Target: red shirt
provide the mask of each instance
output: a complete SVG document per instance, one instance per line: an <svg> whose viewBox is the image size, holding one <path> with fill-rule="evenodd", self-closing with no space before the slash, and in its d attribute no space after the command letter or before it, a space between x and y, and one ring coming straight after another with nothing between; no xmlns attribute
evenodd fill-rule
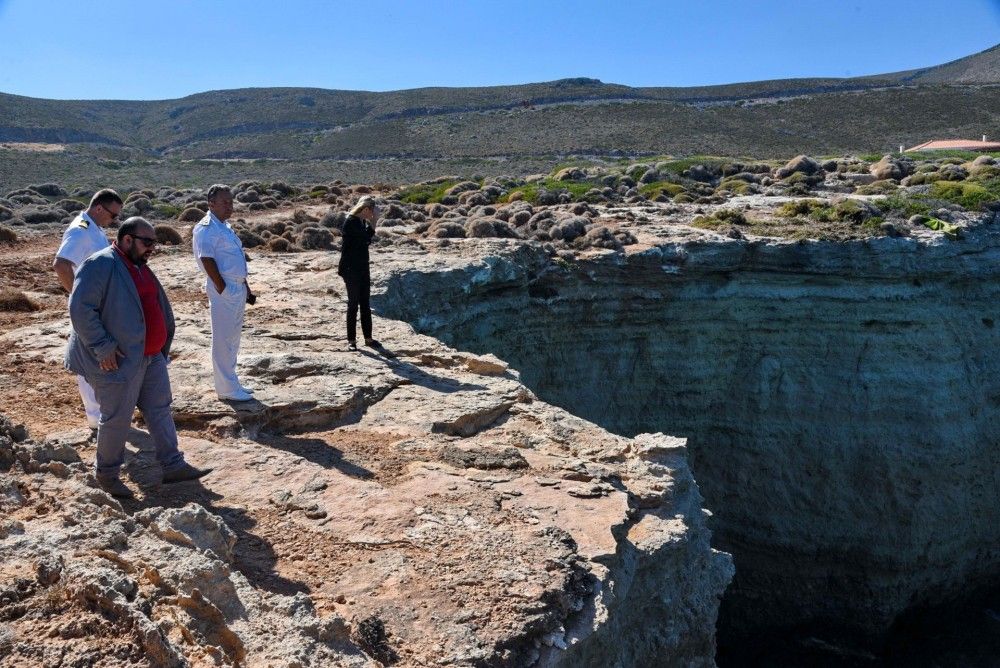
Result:
<svg viewBox="0 0 1000 668"><path fill-rule="evenodd" d="M149 268L145 265L137 266L124 254L115 242L113 246L124 262L134 282L140 298L145 324L145 338L144 355L151 355L160 353L167 340L167 333L164 315L159 300L159 292L156 280Z"/></svg>

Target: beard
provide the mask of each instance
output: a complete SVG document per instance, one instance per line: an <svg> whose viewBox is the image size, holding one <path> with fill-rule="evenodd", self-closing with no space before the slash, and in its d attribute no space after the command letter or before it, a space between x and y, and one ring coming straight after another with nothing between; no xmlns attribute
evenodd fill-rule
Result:
<svg viewBox="0 0 1000 668"><path fill-rule="evenodd" d="M140 252L134 245L128 252L129 259L137 266L142 266L146 264L148 259L148 252Z"/></svg>

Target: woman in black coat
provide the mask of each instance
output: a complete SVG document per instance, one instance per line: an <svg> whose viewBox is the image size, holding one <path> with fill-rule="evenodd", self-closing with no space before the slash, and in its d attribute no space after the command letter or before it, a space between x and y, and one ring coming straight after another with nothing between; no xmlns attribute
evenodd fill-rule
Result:
<svg viewBox="0 0 1000 668"><path fill-rule="evenodd" d="M368 265L368 246L375 235L375 223L378 219L378 206L371 195L364 195L347 216L344 226L344 239L340 254L340 263L337 268L337 272L344 280L344 284L347 288L347 346L352 350L358 350L357 329L358 309L361 309L361 332L365 339L365 346L379 347L379 342L372 338L372 311L369 302L372 280Z"/></svg>
<svg viewBox="0 0 1000 668"><path fill-rule="evenodd" d="M337 273L344 279L348 298L347 313L347 331L348 345L351 350L356 350L356 322L359 309L361 314L361 324L365 345L377 348L380 344L372 338L372 320L370 306L370 289L369 246L375 234L375 226L378 216L378 209L375 199L368 195L360 197L358 202L350 211L343 228L342 251Z"/></svg>

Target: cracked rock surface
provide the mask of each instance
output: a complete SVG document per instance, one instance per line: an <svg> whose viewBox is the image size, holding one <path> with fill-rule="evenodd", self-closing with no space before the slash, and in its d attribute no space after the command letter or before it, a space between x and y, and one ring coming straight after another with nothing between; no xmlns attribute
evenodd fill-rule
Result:
<svg viewBox="0 0 1000 668"><path fill-rule="evenodd" d="M248 312L238 373L255 394L253 402L221 403L212 391L207 307L189 247L167 249L151 262L172 300L178 323L171 366L174 410L187 460L215 471L199 481L164 486L140 419L132 433L124 477L138 499L120 504L96 488L89 473L95 450L83 425L73 378L59 368L68 323L60 296L36 291L42 311L6 321L1 341L0 409L28 426L18 443L9 424L0 441L0 652L4 666L64 665L74 662L114 666L167 665L645 665L713 665L718 602L733 572L729 556L713 550L683 440L655 433L625 439L537 399L501 358L457 351L399 321L376 318L375 335L386 348L348 351L343 338L344 297L333 252L254 256L250 280L260 299ZM433 257L433 245L375 251L376 283L384 287L398 272L415 271L415 256ZM35 263L49 262L58 237L41 242Z"/></svg>

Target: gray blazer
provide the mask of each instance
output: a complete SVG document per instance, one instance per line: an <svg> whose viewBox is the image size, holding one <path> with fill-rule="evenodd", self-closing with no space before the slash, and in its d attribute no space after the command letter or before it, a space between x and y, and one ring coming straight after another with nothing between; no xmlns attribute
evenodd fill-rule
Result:
<svg viewBox="0 0 1000 668"><path fill-rule="evenodd" d="M69 304L72 329L65 355L65 368L85 377L99 376L113 382L125 382L134 376L144 355L145 341L145 323L140 299L133 280L123 260L111 246L91 255L80 267L76 274ZM167 331L167 340L161 352L167 360L175 329L174 316L163 287L155 277ZM118 369L114 371L102 371L99 362L117 348L125 355L118 360Z"/></svg>

